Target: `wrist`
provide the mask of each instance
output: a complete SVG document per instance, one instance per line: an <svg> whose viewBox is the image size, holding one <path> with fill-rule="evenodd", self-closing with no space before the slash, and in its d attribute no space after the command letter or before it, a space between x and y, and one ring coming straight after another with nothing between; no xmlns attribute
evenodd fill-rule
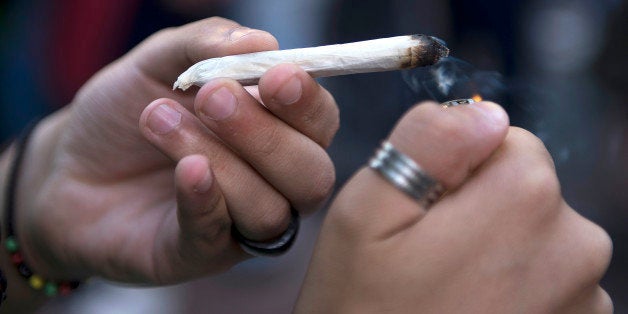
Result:
<svg viewBox="0 0 628 314"><path fill-rule="evenodd" d="M44 300L44 294L50 295L50 288L53 282L44 282L42 278L55 279L59 269L52 268L46 255L38 252L38 248L33 246L33 242L42 241L35 238L47 238L33 231L34 219L42 210L37 208L42 188L51 172L54 150L59 137L63 119L63 113L58 113L42 121L31 130L27 137L21 138L5 152L0 160L0 176L2 185L0 197L2 208L2 222L3 240L0 252L0 262L9 282L8 301L3 310L10 308L10 312L17 309L21 312L33 310ZM38 292L36 288L43 288L44 283L47 289L44 293Z"/></svg>
<svg viewBox="0 0 628 314"><path fill-rule="evenodd" d="M8 283L7 287L7 299L0 308L0 313L24 313L33 312L44 300L43 295L38 294L29 287L27 282L20 276L11 260L9 253L5 248L6 242L5 211L6 209L4 205L8 196L6 192L11 165L15 157L15 145L12 145L4 151L0 157L0 205L0 218L1 216L0 224L2 228L0 251L0 268L5 275Z"/></svg>
<svg viewBox="0 0 628 314"><path fill-rule="evenodd" d="M55 170L55 162L56 150L64 127L67 110L62 110L39 122L33 131L25 149L21 167L18 174L13 223L18 242L24 259L28 264L32 271L42 277L49 279L62 279L67 273L62 264L58 262L55 246L51 244L53 230L46 229L41 223L48 219L40 216L52 213L52 208L43 208L55 206L45 191L46 187L50 184L50 179Z"/></svg>

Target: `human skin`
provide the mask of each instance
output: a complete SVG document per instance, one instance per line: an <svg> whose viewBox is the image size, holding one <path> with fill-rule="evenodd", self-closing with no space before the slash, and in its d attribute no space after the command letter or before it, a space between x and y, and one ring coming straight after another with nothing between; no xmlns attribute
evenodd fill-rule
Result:
<svg viewBox="0 0 628 314"><path fill-rule="evenodd" d="M246 90L231 80L217 80L187 94L171 90L172 79L192 63L209 57L277 48L277 42L267 33L249 30L227 20L215 18L158 33L89 81L70 106L40 123L28 148L18 187L17 229L24 253L36 272L52 279L82 278L95 275L122 282L168 284L219 272L248 257L229 236L232 225L253 240L270 240L286 229L290 203L304 214L317 208L326 198L333 184L333 167L324 151L338 127L338 112L332 97L306 74L290 64L276 67L262 78L259 89ZM329 211L295 311L311 313L365 313L369 312L474 313L612 313L612 302L598 284L610 258L611 244L604 230L580 216L564 202L549 155L537 138L522 130L508 127L507 115L495 104L484 103L445 109L429 103L410 110L390 136L391 143L417 161L450 192L427 212L369 169L363 169L344 187ZM43 303L13 271L5 251L0 250L1 267L9 275L10 297L1 310L8 313L25 312ZM0 160L0 178L4 179L14 152L9 149ZM302 89L289 89L294 76ZM236 99L236 109L225 106Z"/></svg>
<svg viewBox="0 0 628 314"><path fill-rule="evenodd" d="M573 210L563 199L551 157L539 139L525 130L509 127L507 114L494 103L483 102L465 106L444 108L433 103L423 104L409 111L392 132L389 139L396 148L413 159L448 189L447 194L427 210L395 188L372 169L363 168L347 183L331 205L322 227L318 241L295 311L299 313L613 313L612 300L598 284L609 264L613 244L605 231Z"/></svg>
<svg viewBox="0 0 628 314"><path fill-rule="evenodd" d="M332 96L301 69L293 65L280 65L268 71L257 87L246 90L235 81L219 79L188 92L172 91L172 84L178 75L194 63L207 58L279 48L276 39L267 32L250 29L222 18L211 18L180 27L159 31L121 58L99 72L83 86L70 105L40 122L27 148L22 171L19 175L15 226L25 259L36 273L48 279L81 279L97 275L114 281L157 285L175 283L220 272L249 257L230 236L234 226L247 238L258 241L269 241L281 234L288 226L291 205L303 215L316 210L324 203L333 187L335 177L333 165L325 151L338 127L338 110ZM24 279L19 277L2 249L2 268L9 277L9 299L1 310L24 312L40 303L33 298L40 295L29 290ZM0 166L3 187L14 152L13 147L3 154Z"/></svg>

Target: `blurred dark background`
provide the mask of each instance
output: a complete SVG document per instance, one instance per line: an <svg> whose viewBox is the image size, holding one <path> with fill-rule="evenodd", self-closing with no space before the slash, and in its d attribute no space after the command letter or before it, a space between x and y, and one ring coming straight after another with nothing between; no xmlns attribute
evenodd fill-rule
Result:
<svg viewBox="0 0 628 314"><path fill-rule="evenodd" d="M90 0L5 0L0 5L0 141L6 144L30 119L47 114L69 103L78 88L95 72L159 29L215 15L231 18L244 25L269 31L275 35L283 49L362 40L413 33L430 34L444 39L465 70L476 72L475 91L501 103L510 114L512 124L529 129L543 140L554 157L566 200L583 215L604 227L613 238L615 249L611 266L602 284L613 298L617 313L628 313L628 207L628 113L626 101L628 97L628 13L626 0L562 0L476 1L400 0L386 1L364 0L266 0L188 0L182 1L114 0L110 1ZM149 289L117 286L97 280L70 298L51 302L41 313L288 313L296 297L324 212L306 220L295 250L278 259L256 259L239 265L228 274L171 287ZM430 90L408 85L408 77L425 77L427 70L413 70L405 73L393 72L322 79L321 83L334 94L341 110L342 126L330 152L336 164L339 186L365 162L399 117L416 101L432 98ZM442 97L458 98L472 96L450 94Z"/></svg>

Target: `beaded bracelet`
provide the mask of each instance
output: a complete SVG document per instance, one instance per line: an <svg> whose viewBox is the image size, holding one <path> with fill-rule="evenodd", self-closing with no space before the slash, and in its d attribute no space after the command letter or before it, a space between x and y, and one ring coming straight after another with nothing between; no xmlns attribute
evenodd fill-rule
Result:
<svg viewBox="0 0 628 314"><path fill-rule="evenodd" d="M5 277L3 272L0 270L0 306L6 298L7 296L6 292L7 290L7 282L6 277Z"/></svg>
<svg viewBox="0 0 628 314"><path fill-rule="evenodd" d="M15 143L16 151L14 159L10 169L8 181L6 188L5 218L7 237L5 241L5 247L9 253L11 261L21 276L26 279L31 287L36 290L43 290L45 295L52 296L59 294L63 295L67 295L79 286L80 281L65 281L57 282L45 279L41 276L34 274L30 267L25 262L18 243L13 224L14 218L15 199L17 190L17 183L20 170L27 146L28 141L38 121L30 123L27 127L17 139Z"/></svg>

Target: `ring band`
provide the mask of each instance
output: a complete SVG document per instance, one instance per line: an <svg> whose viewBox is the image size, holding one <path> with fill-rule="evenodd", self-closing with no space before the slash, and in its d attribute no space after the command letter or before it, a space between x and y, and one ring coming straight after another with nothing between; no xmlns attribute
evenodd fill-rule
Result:
<svg viewBox="0 0 628 314"><path fill-rule="evenodd" d="M451 107L453 107L461 105L468 105L476 102L475 101L475 100L470 98L468 99L460 99L452 100L441 103L442 106L446 108Z"/></svg>
<svg viewBox="0 0 628 314"><path fill-rule="evenodd" d="M434 202L440 198L445 190L443 186L424 172L418 164L409 157L395 149L390 142L384 141L373 157L369 162L369 167L375 170L388 181L397 188L415 200L425 208L429 208Z"/></svg>
<svg viewBox="0 0 628 314"><path fill-rule="evenodd" d="M297 236L300 224L300 218L298 213L295 209L291 207L291 219L285 232L275 240L264 242L253 241L246 238L239 232L235 226L232 226L232 235L244 251L255 256L277 256L287 252L295 241Z"/></svg>

